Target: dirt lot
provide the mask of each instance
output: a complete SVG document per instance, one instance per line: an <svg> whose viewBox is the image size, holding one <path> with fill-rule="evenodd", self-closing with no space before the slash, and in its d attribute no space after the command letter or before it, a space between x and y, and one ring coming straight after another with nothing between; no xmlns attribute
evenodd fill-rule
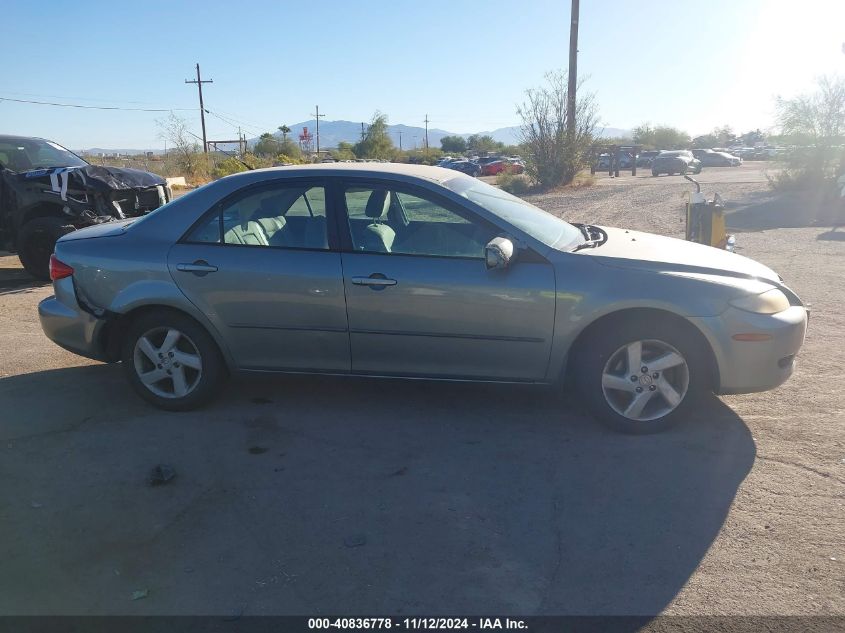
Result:
<svg viewBox="0 0 845 633"><path fill-rule="evenodd" d="M814 309L796 376L773 393L712 399L678 429L649 438L616 436L593 423L573 400L542 388L296 377L237 379L214 405L201 412L168 415L142 404L123 381L120 367L88 362L52 345L40 331L35 307L52 289L27 282L12 256L0 259L0 614L269 614L274 613L463 614L845 614L845 406L842 379L845 354L845 233L812 224L800 198L773 197L758 166L706 170L701 177L706 193L717 189L728 200L734 226L757 230L738 233L740 252L772 266ZM680 235L681 194L690 188L678 177L647 176L600 177L595 187L538 197L535 202L570 219ZM159 462L174 466L178 477L165 487L147 487L147 472ZM148 591L145 599L131 600L134 591Z"/></svg>

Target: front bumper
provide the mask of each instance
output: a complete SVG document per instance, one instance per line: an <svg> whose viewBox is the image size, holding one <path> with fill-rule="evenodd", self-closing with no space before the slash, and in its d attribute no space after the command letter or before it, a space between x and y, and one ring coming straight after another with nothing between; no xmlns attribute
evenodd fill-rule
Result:
<svg viewBox="0 0 845 633"><path fill-rule="evenodd" d="M76 298L72 278L68 277L54 282L55 295L42 300L39 304L38 309L42 329L47 337L61 347L79 355L96 360L106 360L104 351L100 344L101 328L105 325L105 321L94 316L80 307Z"/></svg>
<svg viewBox="0 0 845 633"><path fill-rule="evenodd" d="M793 306L779 313L767 315L751 313L731 307L718 317L697 317L692 319L709 340L718 366L719 380L715 390L719 394L751 393L772 389L786 381L791 375L795 366L795 357L803 344L808 320L808 312L804 306ZM732 339L733 335L750 333L770 336L766 341L740 341Z"/></svg>

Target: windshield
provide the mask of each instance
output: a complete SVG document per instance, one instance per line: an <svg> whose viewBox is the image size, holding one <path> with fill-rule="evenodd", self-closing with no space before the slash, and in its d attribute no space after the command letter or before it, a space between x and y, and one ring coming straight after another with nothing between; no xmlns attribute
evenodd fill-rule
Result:
<svg viewBox="0 0 845 633"><path fill-rule="evenodd" d="M0 163L3 167L12 171L22 172L40 169L59 167L80 167L87 166L87 162L65 148L53 142L40 139L7 139L0 139Z"/></svg>
<svg viewBox="0 0 845 633"><path fill-rule="evenodd" d="M473 179L456 178L445 184L453 191L473 202L551 248L566 248L583 242L583 235L579 229L559 218L529 203L506 192L481 181Z"/></svg>

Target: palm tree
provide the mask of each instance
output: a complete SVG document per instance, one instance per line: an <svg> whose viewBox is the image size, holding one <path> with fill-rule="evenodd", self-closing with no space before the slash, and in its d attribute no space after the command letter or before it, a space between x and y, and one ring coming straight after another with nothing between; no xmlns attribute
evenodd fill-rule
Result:
<svg viewBox="0 0 845 633"><path fill-rule="evenodd" d="M291 132L291 129L286 125L282 125L278 127L278 130L282 133L283 137L283 141L286 141L286 138L287 134Z"/></svg>

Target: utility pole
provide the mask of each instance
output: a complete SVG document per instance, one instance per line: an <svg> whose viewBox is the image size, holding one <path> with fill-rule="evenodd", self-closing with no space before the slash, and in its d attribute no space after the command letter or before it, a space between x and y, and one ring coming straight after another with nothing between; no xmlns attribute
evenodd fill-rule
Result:
<svg viewBox="0 0 845 633"><path fill-rule="evenodd" d="M425 149L427 153L429 149L428 132L428 124L430 121L427 114L426 113L424 122L425 124Z"/></svg>
<svg viewBox="0 0 845 633"><path fill-rule="evenodd" d="M317 104L316 109L316 113L311 116L315 116L316 122L316 129L315 133L316 139L316 152L319 160L320 146L320 141L319 124L320 118L327 115L322 114L322 116L319 111L319 107Z"/></svg>
<svg viewBox="0 0 845 633"><path fill-rule="evenodd" d="M208 146L206 133L205 116L204 118L205 111L203 102L202 87L202 83L213 83L213 79L205 80L201 80L200 67L198 63L196 65L196 80L185 80L185 84L195 84L198 86L201 120L203 143L203 151L208 154Z"/></svg>
<svg viewBox="0 0 845 633"><path fill-rule="evenodd" d="M402 151L402 129L398 130L399 142L399 150Z"/></svg>
<svg viewBox="0 0 845 633"><path fill-rule="evenodd" d="M580 0L571 0L571 14L569 56L568 84L567 99L567 133L570 141L574 138L576 130L576 110L577 104L576 100L577 78L578 29L579 27L579 4Z"/></svg>
<svg viewBox="0 0 845 633"><path fill-rule="evenodd" d="M361 141L364 141L366 135L365 130L365 123L363 122L361 122Z"/></svg>

